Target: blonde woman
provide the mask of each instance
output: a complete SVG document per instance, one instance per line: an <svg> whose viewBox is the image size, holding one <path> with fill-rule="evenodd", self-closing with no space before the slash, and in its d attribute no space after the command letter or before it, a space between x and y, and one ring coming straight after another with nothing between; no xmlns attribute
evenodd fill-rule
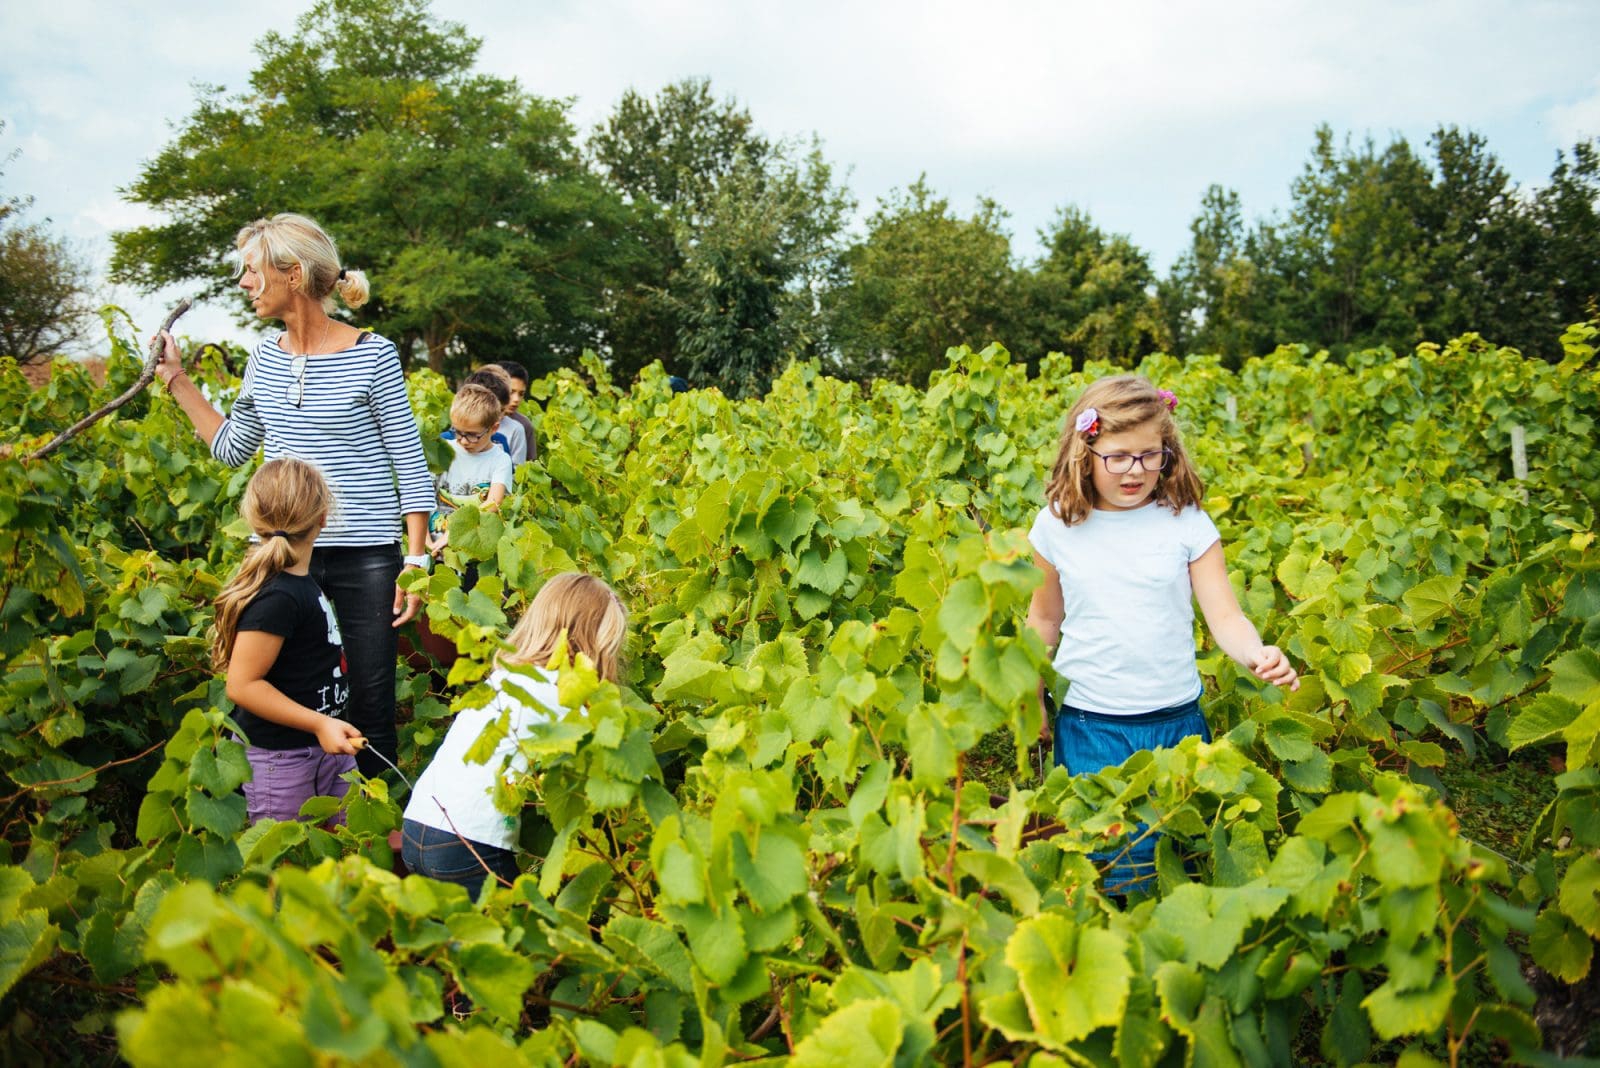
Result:
<svg viewBox="0 0 1600 1068"><path fill-rule="evenodd" d="M564 635L570 654L588 656L602 679L615 682L627 629L627 613L612 590L601 580L578 572L556 575L543 586L510 636L511 651L500 654L499 665L487 681L496 693L485 707L458 712L432 761L417 780L404 814L402 855L407 868L414 873L463 885L474 898L489 875L510 883L519 872L514 855L521 821L496 809L492 797L497 775L509 780L529 767L518 745L537 725L563 716L554 673L548 665ZM510 728L487 761L474 763L466 757L482 732L506 715ZM521 664L533 668L532 672L508 670Z"/></svg>
<svg viewBox="0 0 1600 1068"><path fill-rule="evenodd" d="M310 574L332 601L346 637L351 689L349 718L371 742L357 759L364 774L375 775L396 758L395 699L396 628L417 614L417 597L404 595L395 583L403 567L427 567L426 528L434 490L394 344L335 319L329 313L335 294L351 309L366 303L369 290L364 273L342 267L334 241L316 223L300 215L281 214L244 226L235 239L242 267L239 282L259 318L283 322L284 330L260 341L249 358L238 397L225 417L187 376L177 344L167 335L158 374L217 460L239 467L263 449L266 460L295 456L314 464L327 480L338 505L318 536L310 560Z"/></svg>
<svg viewBox="0 0 1600 1068"><path fill-rule="evenodd" d="M244 786L249 819L294 820L305 802L315 796L342 797L348 786L341 777L353 769L362 734L344 718L350 691L338 622L331 605L309 573L312 546L332 507L330 488L312 466L288 457L264 464L249 481L240 508L257 539L246 552L238 570L217 597L213 649L213 667L227 673L226 695L235 705L235 720L245 735L253 779Z"/></svg>

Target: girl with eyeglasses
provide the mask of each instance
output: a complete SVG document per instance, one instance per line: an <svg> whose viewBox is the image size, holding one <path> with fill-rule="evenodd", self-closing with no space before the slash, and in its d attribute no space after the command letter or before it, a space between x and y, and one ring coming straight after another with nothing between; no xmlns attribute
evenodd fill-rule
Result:
<svg viewBox="0 0 1600 1068"><path fill-rule="evenodd" d="M1047 501L1028 534L1044 580L1033 596L1028 621L1054 653L1054 668L1069 683L1063 702L1056 708L1041 681L1046 736L1054 735L1054 762L1079 775L1122 764L1137 751L1172 746L1192 734L1211 739L1199 700L1203 688L1196 664L1193 603L1197 601L1214 640L1229 656L1265 682L1298 689L1297 673L1280 648L1265 644L1241 610L1227 574L1219 531L1200 506L1204 488L1185 452L1172 414L1178 398L1137 375L1120 375L1090 384L1069 412L1047 489ZM1154 868L1155 837L1138 842L1104 872L1104 887L1116 895L1146 889Z"/></svg>
<svg viewBox="0 0 1600 1068"><path fill-rule="evenodd" d="M433 485L394 343L330 316L335 294L352 310L367 302L369 288L363 272L342 267L334 241L315 222L297 214L281 214L246 225L236 236L241 286L259 318L283 322L284 331L262 339L250 354L237 398L225 417L187 376L177 344L166 334L157 373L216 458L231 466L242 466L262 450L267 461L293 456L313 464L327 481L338 504L315 541L308 572L334 604L344 636L351 690L348 719L370 742L357 758L363 774L375 777L396 756L395 699L396 628L416 615L419 600L396 585L402 568L427 567L426 526L434 499Z"/></svg>

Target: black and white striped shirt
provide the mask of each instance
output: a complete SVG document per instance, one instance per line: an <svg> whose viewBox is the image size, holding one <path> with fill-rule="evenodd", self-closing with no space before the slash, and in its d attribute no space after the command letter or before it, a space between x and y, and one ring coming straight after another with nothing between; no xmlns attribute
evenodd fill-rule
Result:
<svg viewBox="0 0 1600 1068"><path fill-rule="evenodd" d="M258 342L247 364L237 400L211 443L213 456L230 466L242 466L264 445L265 460L293 456L318 466L336 497L333 512L317 541L318 546L368 546L394 543L400 537L400 518L403 513L432 511L434 489L395 346L388 340L368 332L346 351L312 356L306 361L303 396L292 369L292 358L275 337Z"/></svg>

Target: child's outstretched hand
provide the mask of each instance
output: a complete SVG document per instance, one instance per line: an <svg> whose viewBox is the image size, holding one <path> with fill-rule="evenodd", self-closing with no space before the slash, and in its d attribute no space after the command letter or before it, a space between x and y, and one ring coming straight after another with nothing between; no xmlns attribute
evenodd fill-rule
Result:
<svg viewBox="0 0 1600 1068"><path fill-rule="evenodd" d="M326 753L353 755L365 744L365 739L359 730L349 723L330 717L324 717L322 724L316 731L318 742Z"/></svg>
<svg viewBox="0 0 1600 1068"><path fill-rule="evenodd" d="M1293 691L1299 689L1298 675L1286 655L1276 646L1266 645L1256 654L1250 665L1253 674L1266 681Z"/></svg>

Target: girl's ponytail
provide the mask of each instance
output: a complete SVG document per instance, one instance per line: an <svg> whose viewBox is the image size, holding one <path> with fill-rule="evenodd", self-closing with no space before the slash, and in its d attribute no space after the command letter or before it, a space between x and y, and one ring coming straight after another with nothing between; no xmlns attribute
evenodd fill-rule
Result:
<svg viewBox="0 0 1600 1068"><path fill-rule="evenodd" d="M216 598L212 651L213 669L223 672L231 659L241 613L273 577L294 565L297 555L293 542L315 536L332 505L331 491L317 469L296 458L284 458L264 463L250 480L241 503L241 514L261 540L249 546L237 571Z"/></svg>

